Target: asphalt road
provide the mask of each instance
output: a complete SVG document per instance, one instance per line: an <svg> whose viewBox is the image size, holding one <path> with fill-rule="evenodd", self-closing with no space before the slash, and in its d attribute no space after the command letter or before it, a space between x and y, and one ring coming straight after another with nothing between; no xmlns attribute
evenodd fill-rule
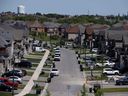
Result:
<svg viewBox="0 0 128 96"><path fill-rule="evenodd" d="M61 51L61 60L60 62L56 62L56 66L59 70L60 72L59 76L54 77L48 87L48 91L50 92L51 96L77 96L78 93L82 87L83 83L82 74L79 70L79 66L77 62L76 56L74 51L67 49L62 48Z"/></svg>

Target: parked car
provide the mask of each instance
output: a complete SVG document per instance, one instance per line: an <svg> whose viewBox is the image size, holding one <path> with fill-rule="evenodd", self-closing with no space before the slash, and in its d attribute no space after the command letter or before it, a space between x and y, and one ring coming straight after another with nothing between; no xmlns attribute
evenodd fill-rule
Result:
<svg viewBox="0 0 128 96"><path fill-rule="evenodd" d="M93 48L92 51L93 52L97 53L98 52L98 48Z"/></svg>
<svg viewBox="0 0 128 96"><path fill-rule="evenodd" d="M22 70L14 69L8 72L11 72L18 73L22 75L23 75L23 74Z"/></svg>
<svg viewBox="0 0 128 96"><path fill-rule="evenodd" d="M108 61L103 61L103 65L102 62L98 63L95 64L96 67L106 67L104 66L109 67L113 67L115 64L115 62L113 62L106 60Z"/></svg>
<svg viewBox="0 0 128 96"><path fill-rule="evenodd" d="M9 86L11 86L17 88L18 87L18 83L10 81L6 78L2 77L0 77L0 83L3 83Z"/></svg>
<svg viewBox="0 0 128 96"><path fill-rule="evenodd" d="M2 77L6 77L15 76L22 77L22 75L20 73L11 71L9 71L4 73L3 72Z"/></svg>
<svg viewBox="0 0 128 96"><path fill-rule="evenodd" d="M32 67L32 63L29 61L25 60L21 60L21 62L13 64L16 66L19 67L31 68Z"/></svg>
<svg viewBox="0 0 128 96"><path fill-rule="evenodd" d="M12 81L13 83L13 79L15 83L16 82L20 84L22 84L22 79L17 76L11 76L7 78L9 79L8 80Z"/></svg>
<svg viewBox="0 0 128 96"><path fill-rule="evenodd" d="M55 55L61 56L61 53L60 52L56 52Z"/></svg>
<svg viewBox="0 0 128 96"><path fill-rule="evenodd" d="M60 55L55 55L54 57L54 61L60 61Z"/></svg>
<svg viewBox="0 0 128 96"><path fill-rule="evenodd" d="M0 91L4 91L11 92L12 91L12 87L7 85L3 83L0 83Z"/></svg>
<svg viewBox="0 0 128 96"><path fill-rule="evenodd" d="M54 48L55 52L56 53L60 53L60 48Z"/></svg>
<svg viewBox="0 0 128 96"><path fill-rule="evenodd" d="M103 70L103 74L106 75L119 75L119 70L114 70L111 68L104 68Z"/></svg>
<svg viewBox="0 0 128 96"><path fill-rule="evenodd" d="M128 77L125 77L123 78L118 79L120 80L116 80L116 85L128 85Z"/></svg>
<svg viewBox="0 0 128 96"><path fill-rule="evenodd" d="M51 70L51 73L58 76L59 74L59 73L58 69L54 68Z"/></svg>
<svg viewBox="0 0 128 96"><path fill-rule="evenodd" d="M46 50L44 48L40 47L35 47L35 51L38 52L44 52Z"/></svg>

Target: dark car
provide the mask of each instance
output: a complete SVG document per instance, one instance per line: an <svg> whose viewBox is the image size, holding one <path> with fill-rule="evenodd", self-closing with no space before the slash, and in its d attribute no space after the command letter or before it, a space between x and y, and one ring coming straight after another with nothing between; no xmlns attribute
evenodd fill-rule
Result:
<svg viewBox="0 0 128 96"><path fill-rule="evenodd" d="M118 80L116 80L116 85L128 85L128 77L123 77L125 78L122 78Z"/></svg>
<svg viewBox="0 0 128 96"><path fill-rule="evenodd" d="M12 87L4 84L5 83L0 83L0 91L4 91L11 92L12 91Z"/></svg>
<svg viewBox="0 0 128 96"><path fill-rule="evenodd" d="M9 71L7 72L2 74L2 77L9 77L14 75L15 76L21 77L23 76L19 73L13 71Z"/></svg>
<svg viewBox="0 0 128 96"><path fill-rule="evenodd" d="M31 68L32 67L32 63L26 60L21 60L21 62L13 64L16 66L19 67Z"/></svg>

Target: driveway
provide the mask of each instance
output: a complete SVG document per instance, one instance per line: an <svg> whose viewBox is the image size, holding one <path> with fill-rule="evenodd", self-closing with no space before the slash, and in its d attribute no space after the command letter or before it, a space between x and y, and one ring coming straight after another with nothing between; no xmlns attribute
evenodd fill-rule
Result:
<svg viewBox="0 0 128 96"><path fill-rule="evenodd" d="M76 56L74 51L67 49L62 48L61 51L61 60L60 62L56 62L56 67L58 68L60 72L59 76L54 77L48 87L48 90L51 94L51 96L77 96L78 93L82 87L83 83L82 74L79 70L79 66L77 62Z"/></svg>

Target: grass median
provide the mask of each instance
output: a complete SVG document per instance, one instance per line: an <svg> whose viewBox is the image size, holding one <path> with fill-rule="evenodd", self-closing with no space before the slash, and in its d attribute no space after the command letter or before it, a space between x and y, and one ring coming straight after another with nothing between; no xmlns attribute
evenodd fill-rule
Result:
<svg viewBox="0 0 128 96"><path fill-rule="evenodd" d="M102 88L103 92L107 93L116 92L128 92L128 88L103 88L103 90Z"/></svg>

